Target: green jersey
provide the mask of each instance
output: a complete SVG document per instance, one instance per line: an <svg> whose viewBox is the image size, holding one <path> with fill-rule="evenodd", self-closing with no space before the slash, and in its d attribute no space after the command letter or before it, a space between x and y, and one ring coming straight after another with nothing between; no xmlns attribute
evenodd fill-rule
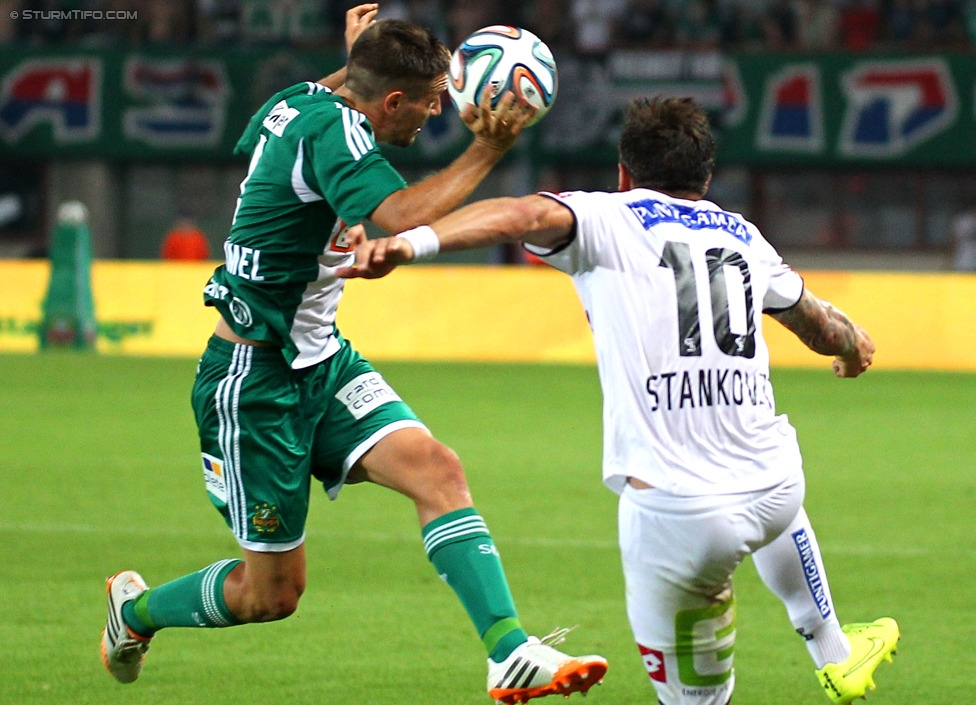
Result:
<svg viewBox="0 0 976 705"><path fill-rule="evenodd" d="M293 368L304 368L327 358L339 349L333 327L345 280L335 277L336 268L352 264L353 252L345 237L348 226L363 222L384 199L407 184L377 149L371 126L363 114L351 108L325 87L315 83L300 83L276 94L254 115L234 151L252 155L237 204L229 236L224 245L225 263L218 268L203 291L206 305L215 306L234 331L242 337L277 344Z"/></svg>

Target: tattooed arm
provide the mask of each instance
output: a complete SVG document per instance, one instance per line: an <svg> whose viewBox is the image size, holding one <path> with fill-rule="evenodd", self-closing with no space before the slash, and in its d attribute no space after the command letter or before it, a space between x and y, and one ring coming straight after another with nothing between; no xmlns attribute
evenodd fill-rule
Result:
<svg viewBox="0 0 976 705"><path fill-rule="evenodd" d="M872 362L875 345L864 329L852 322L844 313L805 290L798 303L790 309L770 314L774 318L790 330L810 349L824 355L834 355L833 370L837 377L855 377L865 371Z"/></svg>

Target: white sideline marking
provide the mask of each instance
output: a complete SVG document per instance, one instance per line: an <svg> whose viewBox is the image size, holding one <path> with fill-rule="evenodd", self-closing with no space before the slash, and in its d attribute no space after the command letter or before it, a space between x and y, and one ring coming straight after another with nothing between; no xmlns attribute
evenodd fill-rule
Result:
<svg viewBox="0 0 976 705"><path fill-rule="evenodd" d="M226 528L208 530L202 529L179 529L159 527L145 528L102 527L85 524L16 524L0 523L0 532L39 533L96 534L114 535L123 534L152 537L157 536L190 536L205 537L220 536L233 537ZM821 544L821 551L825 556L838 555L852 556L863 555L906 557L934 555L935 551L926 548L859 545L852 545L848 543ZM617 541L539 537L508 537L500 539L495 535L496 543L503 545L533 546L551 548L574 548L606 550L618 550ZM359 532L308 530L307 536L349 540L361 540L384 542L421 543L419 530L414 533ZM952 549L953 556L961 553L956 549Z"/></svg>

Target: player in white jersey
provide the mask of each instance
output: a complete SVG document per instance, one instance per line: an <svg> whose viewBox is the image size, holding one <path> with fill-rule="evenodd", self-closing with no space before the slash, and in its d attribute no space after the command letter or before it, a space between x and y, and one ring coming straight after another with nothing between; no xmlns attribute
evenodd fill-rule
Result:
<svg viewBox="0 0 976 705"><path fill-rule="evenodd" d="M358 243L356 266L341 273L348 277L379 277L397 265L448 251L522 240L529 250L571 276L592 327L604 400L603 481L619 495L619 538L626 584L627 613L643 660L661 705L727 705L734 688L733 656L736 628L732 575L750 553L763 580L782 601L797 632L804 637L823 689L834 702L847 704L873 686L872 674L882 659L889 659L900 634L891 618L841 627L834 608L814 531L803 509L804 477L795 431L784 415L777 415L769 375L769 355L762 333L763 313L771 315L818 353L835 356L833 367L838 377L856 377L869 367L875 347L867 333L830 304L813 296L751 222L704 199L714 165L714 144L705 113L689 99L637 100L629 106L620 141L619 193L575 192L482 201L402 236Z"/></svg>

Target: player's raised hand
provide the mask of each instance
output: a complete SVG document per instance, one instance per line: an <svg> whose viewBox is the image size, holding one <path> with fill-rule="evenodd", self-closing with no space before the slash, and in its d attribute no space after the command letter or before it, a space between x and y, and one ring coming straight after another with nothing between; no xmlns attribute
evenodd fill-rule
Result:
<svg viewBox="0 0 976 705"><path fill-rule="evenodd" d="M394 270L397 266L411 262L414 258L414 252L413 247L407 239L396 237L387 237L369 240L364 236L355 240L355 262L352 266L339 268L335 271L338 277L346 279L360 278L371 279L382 278Z"/></svg>
<svg viewBox="0 0 976 705"><path fill-rule="evenodd" d="M459 115L474 135L477 141L493 149L504 152L513 146L519 134L538 109L517 99L513 92L507 91L503 94L497 106L492 110L491 103L492 97L486 89L479 106L467 105Z"/></svg>
<svg viewBox="0 0 976 705"><path fill-rule="evenodd" d="M367 3L353 7L348 10L345 17L346 21L344 36L347 53L363 30L374 21L378 11L378 3Z"/></svg>
<svg viewBox="0 0 976 705"><path fill-rule="evenodd" d="M833 363L833 369L836 376L851 378L856 377L868 369L873 361L873 357L876 347L867 332L859 325L853 324L855 335L855 348L850 354L844 357L836 357Z"/></svg>

